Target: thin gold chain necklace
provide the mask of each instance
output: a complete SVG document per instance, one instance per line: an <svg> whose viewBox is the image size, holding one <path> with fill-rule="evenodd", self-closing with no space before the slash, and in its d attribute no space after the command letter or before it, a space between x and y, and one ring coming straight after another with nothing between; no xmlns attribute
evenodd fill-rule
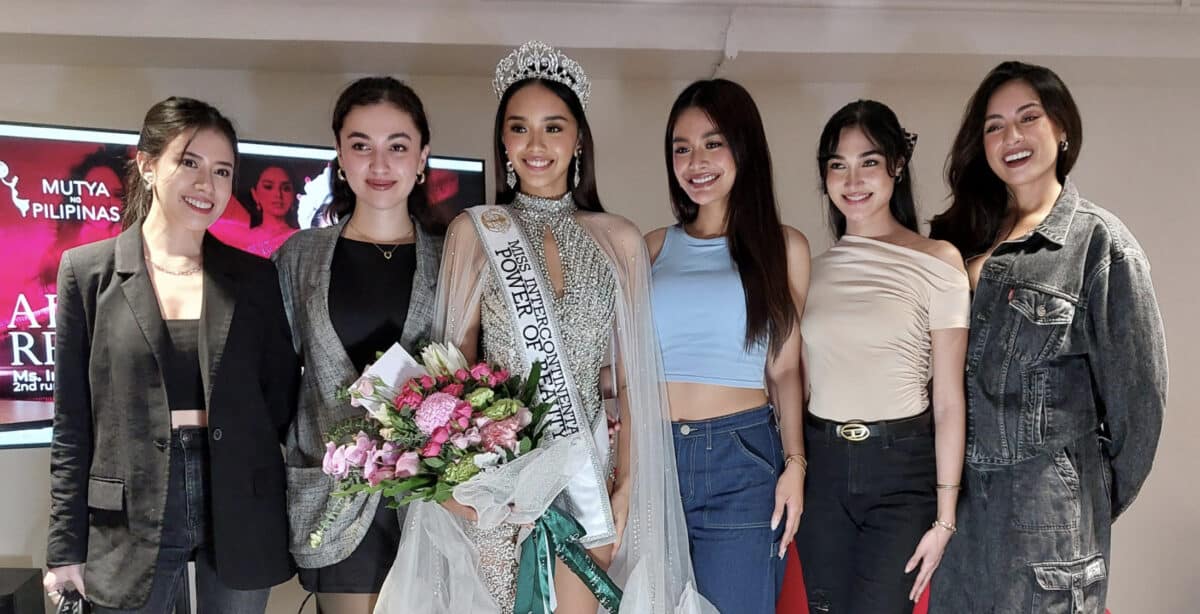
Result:
<svg viewBox="0 0 1200 614"><path fill-rule="evenodd" d="M353 219L349 222L348 226L364 239L364 241L372 245L383 255L386 260L391 260L394 253L403 242L399 242L394 244L390 244L390 249L385 249L375 242L368 238L370 237L354 226Z"/></svg>

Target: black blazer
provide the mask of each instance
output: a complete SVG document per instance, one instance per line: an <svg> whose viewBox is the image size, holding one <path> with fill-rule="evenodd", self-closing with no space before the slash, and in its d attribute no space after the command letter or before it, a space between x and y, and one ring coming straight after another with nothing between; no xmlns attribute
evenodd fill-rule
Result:
<svg viewBox="0 0 1200 614"><path fill-rule="evenodd" d="M169 472L170 413L160 369L167 333L145 264L140 222L111 239L68 250L62 257L58 279L54 429L51 453L51 500L47 563L50 567L86 562L85 587L92 602L110 608L137 608L148 598L162 527ZM299 369L273 263L235 249L206 234L203 244L203 302L199 348L209 426L212 525L216 572L226 585L239 589L265 588L286 581L295 571L288 550L285 471L280 446L295 412Z"/></svg>

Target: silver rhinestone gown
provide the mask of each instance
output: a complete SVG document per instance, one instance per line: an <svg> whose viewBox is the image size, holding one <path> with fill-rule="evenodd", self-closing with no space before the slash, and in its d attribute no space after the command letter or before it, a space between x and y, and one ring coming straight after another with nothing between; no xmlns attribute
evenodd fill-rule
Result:
<svg viewBox="0 0 1200 614"><path fill-rule="evenodd" d="M605 419L600 391L600 368L608 362L615 313L616 281L609 259L588 233L574 218L575 205L569 192L562 199L554 200L519 194L511 206L513 216L524 231L543 279L552 284L546 262L544 236L549 231L557 247L563 278L562 295L554 298L553 307L566 348L567 361L573 373L583 408L591 426ZM512 612L515 597L517 564L516 527L506 524L490 531L481 531L472 523L466 523L466 535L477 543L481 559L481 571L486 585L503 612ZM490 266L486 270L480 309L481 343L484 357L489 361L506 366L523 365L523 348L514 331L502 285Z"/></svg>

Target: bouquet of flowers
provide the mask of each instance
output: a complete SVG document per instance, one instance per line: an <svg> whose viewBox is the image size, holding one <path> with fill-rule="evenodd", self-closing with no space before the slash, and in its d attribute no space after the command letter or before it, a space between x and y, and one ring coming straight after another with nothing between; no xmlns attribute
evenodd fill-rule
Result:
<svg viewBox="0 0 1200 614"><path fill-rule="evenodd" d="M535 402L540 365L535 363L527 379L511 376L507 370L483 361L470 366L456 347L433 343L421 350L421 365L396 344L346 390L351 405L363 409L366 415L345 421L327 432L323 471L337 480L325 515L308 540L314 548L320 545L325 531L343 510L351 494L381 491L394 508L417 500L441 503L450 498L454 487L489 469L496 468L536 448L543 434L542 419L551 405Z"/></svg>

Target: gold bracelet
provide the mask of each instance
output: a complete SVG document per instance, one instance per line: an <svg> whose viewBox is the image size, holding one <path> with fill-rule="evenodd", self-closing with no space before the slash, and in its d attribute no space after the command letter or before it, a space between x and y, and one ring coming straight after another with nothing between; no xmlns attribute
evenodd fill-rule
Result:
<svg viewBox="0 0 1200 614"><path fill-rule="evenodd" d="M944 484L939 483L935 486L939 490L957 490L961 488L960 484Z"/></svg>
<svg viewBox="0 0 1200 614"><path fill-rule="evenodd" d="M952 534L956 533L957 529L955 525L945 522L939 519L937 519L932 523L931 528L935 528L940 527L948 531Z"/></svg>
<svg viewBox="0 0 1200 614"><path fill-rule="evenodd" d="M784 466L785 470L789 463L795 462L799 464L802 471L806 472L808 463L803 453L795 453L787 456L784 461Z"/></svg>

